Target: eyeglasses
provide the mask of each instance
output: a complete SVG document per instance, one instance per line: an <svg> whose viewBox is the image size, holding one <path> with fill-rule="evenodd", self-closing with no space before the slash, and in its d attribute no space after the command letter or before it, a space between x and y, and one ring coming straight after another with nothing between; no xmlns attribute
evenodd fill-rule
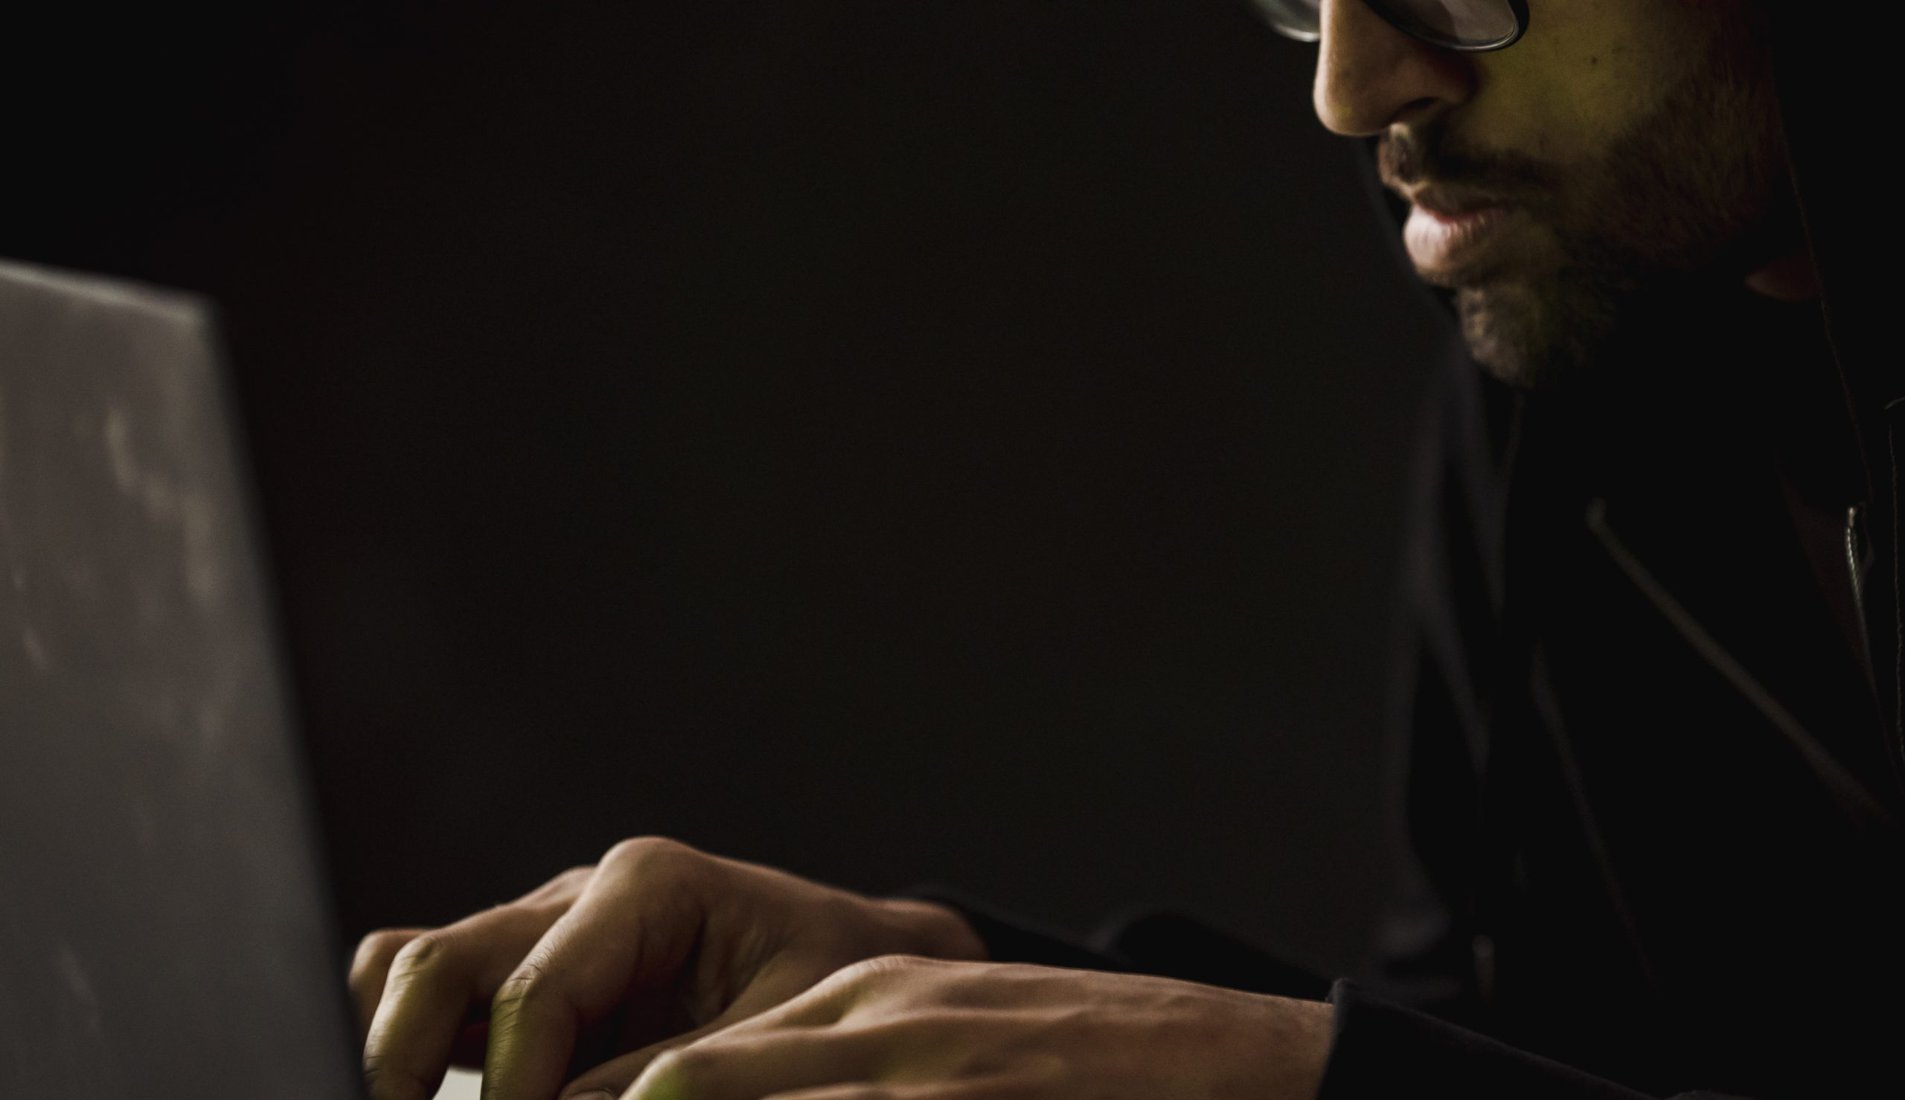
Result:
<svg viewBox="0 0 1905 1100"><path fill-rule="evenodd" d="M1362 0L1376 13L1403 32L1441 48L1465 52L1481 52L1503 49L1515 43L1525 31L1529 20L1526 0ZM1321 0L1254 0L1275 31L1294 39L1313 43L1321 38Z"/></svg>

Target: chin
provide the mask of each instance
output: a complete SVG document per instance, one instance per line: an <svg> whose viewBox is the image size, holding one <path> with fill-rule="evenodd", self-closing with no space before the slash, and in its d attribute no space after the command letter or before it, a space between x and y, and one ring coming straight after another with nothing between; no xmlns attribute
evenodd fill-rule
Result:
<svg viewBox="0 0 1905 1100"><path fill-rule="evenodd" d="M1583 371L1611 328L1612 309L1600 295L1568 292L1561 287L1513 281L1501 281L1457 289L1456 299L1462 334L1472 357L1494 378L1516 389L1548 390Z"/></svg>

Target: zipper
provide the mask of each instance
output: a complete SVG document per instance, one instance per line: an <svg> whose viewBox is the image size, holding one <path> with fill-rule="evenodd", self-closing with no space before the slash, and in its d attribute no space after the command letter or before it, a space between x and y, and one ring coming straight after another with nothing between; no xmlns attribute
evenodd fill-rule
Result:
<svg viewBox="0 0 1905 1100"><path fill-rule="evenodd" d="M1863 566L1864 551L1858 523L1861 507L1858 503L1847 509L1845 533L1845 546L1851 587L1862 639L1865 627L1865 615L1863 597Z"/></svg>
<svg viewBox="0 0 1905 1100"><path fill-rule="evenodd" d="M1872 650L1863 592L1866 569L1865 564L1869 549L1864 533L1863 517L1865 509L1863 503L1855 503L1847 509L1845 536L1845 545L1850 585L1854 606L1857 641L1867 674L1874 677Z"/></svg>

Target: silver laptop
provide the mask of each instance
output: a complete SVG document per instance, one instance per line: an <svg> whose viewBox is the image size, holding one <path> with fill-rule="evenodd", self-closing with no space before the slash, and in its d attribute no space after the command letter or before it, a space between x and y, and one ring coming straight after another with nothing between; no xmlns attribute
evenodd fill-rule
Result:
<svg viewBox="0 0 1905 1100"><path fill-rule="evenodd" d="M359 1077L307 789L289 723L286 690L226 387L206 307L192 298L0 262L0 1097L339 1099L360 1095Z"/></svg>

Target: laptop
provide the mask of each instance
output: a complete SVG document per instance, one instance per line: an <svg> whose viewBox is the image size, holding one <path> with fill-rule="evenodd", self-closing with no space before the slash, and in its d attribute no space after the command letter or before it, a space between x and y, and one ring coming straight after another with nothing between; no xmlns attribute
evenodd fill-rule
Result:
<svg viewBox="0 0 1905 1100"><path fill-rule="evenodd" d="M309 789L290 723L286 681L229 397L206 304L187 296L0 261L0 1097L337 1100L362 1092Z"/></svg>

